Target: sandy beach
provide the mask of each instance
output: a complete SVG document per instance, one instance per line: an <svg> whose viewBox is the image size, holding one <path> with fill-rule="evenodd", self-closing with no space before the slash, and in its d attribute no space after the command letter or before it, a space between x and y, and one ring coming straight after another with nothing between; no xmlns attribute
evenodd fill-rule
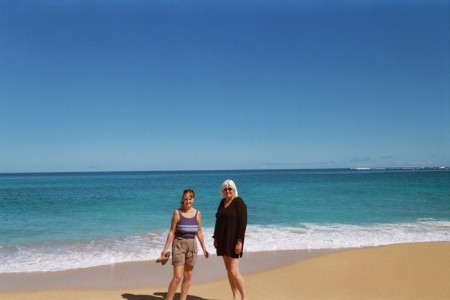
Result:
<svg viewBox="0 0 450 300"><path fill-rule="evenodd" d="M286 251L262 253L246 253L242 261L242 269L250 299L450 299L450 242L438 242L436 243L424 243L404 244L334 251ZM0 299L5 300L83 300L87 299L104 300L108 299L145 300L164 299L167 285L172 275L170 264L162 266L151 261L58 272L5 274L0 275ZM199 257L188 299L193 300L231 299L231 294L221 260L214 255L207 260L203 257Z"/></svg>

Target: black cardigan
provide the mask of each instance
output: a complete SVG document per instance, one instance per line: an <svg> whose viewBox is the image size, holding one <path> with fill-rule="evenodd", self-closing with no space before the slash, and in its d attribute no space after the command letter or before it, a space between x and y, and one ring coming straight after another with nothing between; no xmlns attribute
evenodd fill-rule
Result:
<svg viewBox="0 0 450 300"><path fill-rule="evenodd" d="M244 245L247 222L247 207L242 198L238 197L237 196L227 208L224 207L225 199L222 199L217 210L216 216L216 220L213 238L217 241L217 255L222 256L224 255L236 258L242 257ZM242 240L242 251L238 256L235 252L235 247L238 239Z"/></svg>

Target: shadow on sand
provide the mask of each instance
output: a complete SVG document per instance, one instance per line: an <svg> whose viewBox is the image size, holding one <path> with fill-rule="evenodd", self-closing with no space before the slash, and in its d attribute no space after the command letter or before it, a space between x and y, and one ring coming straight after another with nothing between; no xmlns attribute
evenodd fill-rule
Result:
<svg viewBox="0 0 450 300"><path fill-rule="evenodd" d="M122 298L129 300L161 300L166 299L167 295L167 292L157 292L152 295L144 295L126 294L128 293L122 294ZM213 299L208 299L196 296L191 295L187 295L187 300L215 300ZM174 300L179 300L180 298L180 293L176 293Z"/></svg>

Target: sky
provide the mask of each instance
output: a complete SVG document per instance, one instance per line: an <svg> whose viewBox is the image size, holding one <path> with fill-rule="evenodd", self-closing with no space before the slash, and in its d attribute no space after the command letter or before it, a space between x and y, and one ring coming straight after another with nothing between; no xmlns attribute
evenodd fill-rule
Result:
<svg viewBox="0 0 450 300"><path fill-rule="evenodd" d="M0 5L0 173L21 172L118 171L327 168L450 166L450 18L448 1L427 0L249 1L66 0L1 0Z"/></svg>

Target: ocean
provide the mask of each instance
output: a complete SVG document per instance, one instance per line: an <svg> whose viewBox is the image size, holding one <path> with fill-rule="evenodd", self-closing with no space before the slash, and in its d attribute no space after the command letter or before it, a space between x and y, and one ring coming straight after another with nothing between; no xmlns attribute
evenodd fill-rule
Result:
<svg viewBox="0 0 450 300"><path fill-rule="evenodd" d="M189 187L196 191L194 207L201 211L206 245L210 253L214 253L212 235L216 210L221 198L220 188L224 179L233 179L248 208L248 222L245 252L308 249L331 249L373 246L400 243L436 241L450 241L450 169L423 169L415 170L393 169L360 170L346 169L317 169L310 170L181 171L151 172L0 174L0 273L68 270L124 262L156 259L163 249L173 212L180 204L182 191Z"/></svg>

